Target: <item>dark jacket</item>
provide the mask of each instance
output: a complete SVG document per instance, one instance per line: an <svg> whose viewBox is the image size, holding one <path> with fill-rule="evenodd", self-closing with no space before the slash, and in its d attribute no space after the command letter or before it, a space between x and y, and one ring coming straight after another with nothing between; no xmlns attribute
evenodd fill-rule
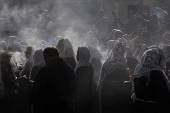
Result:
<svg viewBox="0 0 170 113"><path fill-rule="evenodd" d="M74 69L76 68L76 61L74 57L71 58L67 57L59 57L62 59L69 65Z"/></svg>
<svg viewBox="0 0 170 113"><path fill-rule="evenodd" d="M33 67L31 71L31 78L29 79L34 80L35 80L36 77L41 68L45 67L41 65L37 65Z"/></svg>
<svg viewBox="0 0 170 113"><path fill-rule="evenodd" d="M139 78L135 78L134 81L134 87L137 100L138 99L143 100L145 101L142 101L136 100L136 104L135 111L136 113L140 113L144 112L148 113L152 111L153 112L164 112L162 111L168 109L167 105L169 105L170 98L170 94L164 78L161 72L159 71L151 71L150 75L150 79L148 84L148 80L146 76L143 76ZM153 101L151 102L145 102L147 101ZM157 103L152 103L155 102Z"/></svg>
<svg viewBox="0 0 170 113"><path fill-rule="evenodd" d="M34 112L37 113L73 113L73 99L75 98L75 94L76 82L75 75L73 69L68 66L62 59L58 58L56 58L56 59L52 61L47 65L40 70L36 78L34 83L32 92L31 103L34 103L35 109L34 107Z"/></svg>
<svg viewBox="0 0 170 113"><path fill-rule="evenodd" d="M93 70L92 66L81 66L83 67L79 67L76 71L77 86L76 97L76 113L88 113L92 112L92 108L93 110L92 106L93 102L92 101L92 82L94 70Z"/></svg>
<svg viewBox="0 0 170 113"><path fill-rule="evenodd" d="M11 74L12 75L15 75L13 69L12 71L11 65L8 65L7 69L6 69L2 67L1 66L2 75L2 79L4 83L5 88L7 89L11 89L12 87L12 90L15 86L14 82L10 79Z"/></svg>
<svg viewBox="0 0 170 113"><path fill-rule="evenodd" d="M138 62L134 57L127 57L126 60L127 58L127 62L128 68L132 69L131 70L131 73L134 73L134 71Z"/></svg>
<svg viewBox="0 0 170 113"><path fill-rule="evenodd" d="M103 85L102 93L101 104L101 109L102 113L111 113L109 112L123 113L127 112L127 108L126 110L129 100L130 102L131 92L132 86L130 82L124 83L124 81L129 81L129 78L127 74L125 69L116 69L107 76Z"/></svg>

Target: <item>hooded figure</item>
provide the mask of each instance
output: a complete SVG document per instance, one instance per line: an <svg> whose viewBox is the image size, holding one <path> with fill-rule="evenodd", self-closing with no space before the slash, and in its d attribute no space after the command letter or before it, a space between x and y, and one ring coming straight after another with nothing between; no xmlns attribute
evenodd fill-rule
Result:
<svg viewBox="0 0 170 113"><path fill-rule="evenodd" d="M126 45L118 40L117 40L113 48L110 53L110 58L106 60L102 67L101 73L99 77L98 86L97 90L98 90L100 102L100 109L101 113L106 113L117 112L121 113L125 112L125 108L129 101L129 100L131 93L131 84L129 83L124 83L124 81L128 81L129 80L128 76L126 72L126 67L127 65L125 56L126 50Z"/></svg>
<svg viewBox="0 0 170 113"><path fill-rule="evenodd" d="M59 40L58 44L57 45L57 50L58 48L60 58L61 58L69 65L73 67L71 68L75 69L76 65L76 62L73 48L71 43L69 39L67 38Z"/></svg>
<svg viewBox="0 0 170 113"><path fill-rule="evenodd" d="M98 80L102 65L101 59L102 61L102 54L99 52L100 51L95 48L91 46L88 46L88 48L90 52L90 63L92 66L94 70L94 75L93 82L95 82ZM94 84L98 85L96 83Z"/></svg>
<svg viewBox="0 0 170 113"><path fill-rule="evenodd" d="M43 51L44 50L40 49L36 51L35 52L33 56L34 63L33 66L31 73L30 79L33 80L35 80L36 76L40 70L41 68L45 66L45 63L43 55Z"/></svg>
<svg viewBox="0 0 170 113"><path fill-rule="evenodd" d="M168 110L168 106L170 101L170 92L169 94L170 88L170 83L167 77L163 68L165 63L164 64L165 59L164 61L165 58L161 49L157 48L151 48L143 53L142 57L138 63L134 72L133 81L133 89L136 95L135 108L135 113L142 113L161 112L165 112Z"/></svg>
<svg viewBox="0 0 170 113"><path fill-rule="evenodd" d="M8 50L7 43L4 41L0 41L0 50Z"/></svg>
<svg viewBox="0 0 170 113"><path fill-rule="evenodd" d="M76 76L77 80L77 85L76 102L76 113L92 113L93 108L92 104L93 106L92 91L92 81L94 72L93 68L90 64L89 61L90 63L90 52L88 48L84 47L79 47L77 53L77 62L78 60L77 65L75 71Z"/></svg>

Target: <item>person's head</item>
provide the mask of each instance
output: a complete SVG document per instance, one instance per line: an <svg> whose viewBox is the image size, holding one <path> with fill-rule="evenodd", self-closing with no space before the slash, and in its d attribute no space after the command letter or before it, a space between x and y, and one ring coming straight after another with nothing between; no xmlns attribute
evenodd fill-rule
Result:
<svg viewBox="0 0 170 113"><path fill-rule="evenodd" d="M26 48L25 54L27 59L30 59L33 55L34 51L33 47L29 46Z"/></svg>
<svg viewBox="0 0 170 113"><path fill-rule="evenodd" d="M123 37L123 33L120 31L118 30L114 32L114 36L116 39L117 41L118 38L122 38Z"/></svg>
<svg viewBox="0 0 170 113"><path fill-rule="evenodd" d="M142 54L144 55L141 55L141 59L140 59L138 64L137 67L141 67L145 69L142 70L146 70L148 73L150 70L159 69L158 67L164 68L164 62L163 64L165 57L164 59L163 52L161 49L157 48L152 48L147 50ZM143 71L141 70L135 70L138 71ZM145 73L144 71L143 73Z"/></svg>
<svg viewBox="0 0 170 113"><path fill-rule="evenodd" d="M45 63L48 64L53 60L59 57L59 53L56 47L48 47L46 48L45 48L43 52Z"/></svg>
<svg viewBox="0 0 170 113"><path fill-rule="evenodd" d="M60 39L56 47L57 47L59 53L61 53L63 51L64 47L64 39Z"/></svg>
<svg viewBox="0 0 170 113"><path fill-rule="evenodd" d="M129 35L128 34L124 34L123 37L124 38L127 40L129 40Z"/></svg>
<svg viewBox="0 0 170 113"><path fill-rule="evenodd" d="M58 42L57 46L56 46L59 52L59 56L62 57L74 57L74 52L73 47L71 42L68 38L64 38L62 39Z"/></svg>
<svg viewBox="0 0 170 113"><path fill-rule="evenodd" d="M2 65L5 66L9 65L11 60L12 55L7 51L3 51L5 52L2 52L0 56Z"/></svg>
<svg viewBox="0 0 170 113"><path fill-rule="evenodd" d="M90 52L88 48L86 47L79 47L77 51L77 53L76 57L77 61L82 62L89 62L90 60Z"/></svg>
<svg viewBox="0 0 170 113"><path fill-rule="evenodd" d="M39 64L40 63L45 63L43 55L43 50L41 49L37 50L36 50L33 56L34 64L35 65Z"/></svg>

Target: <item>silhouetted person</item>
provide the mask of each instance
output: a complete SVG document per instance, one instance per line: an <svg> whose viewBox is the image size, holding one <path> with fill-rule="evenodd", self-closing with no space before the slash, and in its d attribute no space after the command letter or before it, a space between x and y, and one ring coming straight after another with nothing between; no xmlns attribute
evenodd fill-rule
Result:
<svg viewBox="0 0 170 113"><path fill-rule="evenodd" d="M25 62L24 68L22 72L22 76L25 75L26 75L26 76L28 79L31 72L33 64L33 55L34 51L33 47L30 46L26 48L25 55L27 59L26 64Z"/></svg>
<svg viewBox="0 0 170 113"><path fill-rule="evenodd" d="M43 55L43 51L44 50L40 49L36 51L35 52L33 56L34 62L34 64L30 75L30 79L32 80L35 80L36 77L41 68L45 66L45 63Z"/></svg>
<svg viewBox="0 0 170 113"><path fill-rule="evenodd" d="M57 45L57 50L58 48L60 58L62 58L68 65L72 66L73 69L77 68L76 67L76 62L74 53L72 45L69 39L67 38L59 40L58 44Z"/></svg>
<svg viewBox="0 0 170 113"><path fill-rule="evenodd" d="M34 113L73 113L74 109L73 100L75 97L75 92L76 82L75 75L73 69L69 66L60 58L59 57L59 53L56 47L47 47L43 52L44 58L46 65L46 66L41 69L38 74L36 78L33 86L31 102L34 106Z"/></svg>
<svg viewBox="0 0 170 113"><path fill-rule="evenodd" d="M170 83L166 74L163 68L164 66L164 57L161 50L157 48L153 48L148 50L142 55L142 56L141 60L140 60L135 69L133 77L134 87L134 91L136 95L135 108L135 113L151 113L165 112L169 110L168 107L170 100L170 92L169 94L170 88Z"/></svg>
<svg viewBox="0 0 170 113"><path fill-rule="evenodd" d="M77 62L78 60L77 66L75 70L75 72L77 80L77 84L76 99L76 113L92 113L94 108L93 106L92 89L92 83L94 71L93 67L91 66L89 62L90 62L90 52L88 48L84 47L79 47L77 53Z"/></svg>
<svg viewBox="0 0 170 113"><path fill-rule="evenodd" d="M8 51L4 51L6 52L1 53L0 58L1 60L0 69L1 67L0 72L2 81L1 85L5 88L5 97L2 99L1 100L2 104L1 102L0 111L3 113L3 112L6 113L10 113L14 112L15 104L15 91L17 88L16 84L14 83L17 83L13 80L15 79L14 74L15 76L14 72L11 62L11 56L12 56Z"/></svg>
<svg viewBox="0 0 170 113"><path fill-rule="evenodd" d="M128 103L130 99L131 93L131 84L130 82L124 83L124 81L128 81L129 80L128 76L126 72L126 65L127 65L125 56L126 48L125 44L119 40L117 40L114 46L105 62L102 67L101 73L99 77L98 86L97 90L98 90L100 102L100 113L112 113L110 112L119 113L125 113L127 106Z"/></svg>

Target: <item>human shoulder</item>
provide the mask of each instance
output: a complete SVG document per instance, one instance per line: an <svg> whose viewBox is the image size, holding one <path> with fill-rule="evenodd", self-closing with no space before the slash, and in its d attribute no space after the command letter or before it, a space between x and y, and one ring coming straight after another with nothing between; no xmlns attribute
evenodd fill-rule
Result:
<svg viewBox="0 0 170 113"><path fill-rule="evenodd" d="M89 66L83 66L79 67L76 71L76 73L86 73L94 71L93 67L91 65Z"/></svg>

